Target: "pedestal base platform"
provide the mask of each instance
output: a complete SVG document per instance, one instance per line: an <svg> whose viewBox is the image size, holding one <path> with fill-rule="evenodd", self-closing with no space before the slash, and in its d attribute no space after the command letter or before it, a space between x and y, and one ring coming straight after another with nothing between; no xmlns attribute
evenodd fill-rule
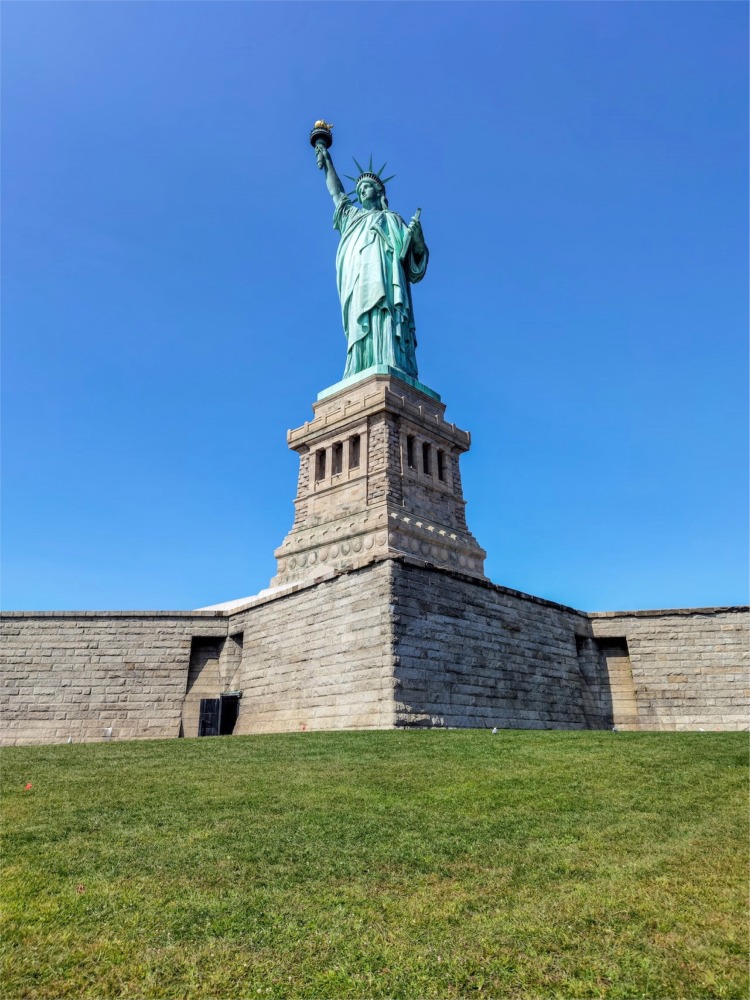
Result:
<svg viewBox="0 0 750 1000"><path fill-rule="evenodd" d="M419 381L388 365L375 365L350 377L343 379L318 393L317 400L321 401L344 390L353 388L356 384L369 378L374 375L385 375L402 382L425 395L439 402L441 399L440 395Z"/></svg>

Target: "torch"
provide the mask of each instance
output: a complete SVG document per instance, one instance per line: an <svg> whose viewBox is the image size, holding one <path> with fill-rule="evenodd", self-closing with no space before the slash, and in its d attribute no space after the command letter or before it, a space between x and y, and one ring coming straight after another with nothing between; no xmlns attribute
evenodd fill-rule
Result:
<svg viewBox="0 0 750 1000"><path fill-rule="evenodd" d="M333 125L323 120L319 120L315 122L310 134L310 143L316 151L320 144L326 150L330 148L333 142L333 138L332 131ZM324 164L318 163L320 167Z"/></svg>

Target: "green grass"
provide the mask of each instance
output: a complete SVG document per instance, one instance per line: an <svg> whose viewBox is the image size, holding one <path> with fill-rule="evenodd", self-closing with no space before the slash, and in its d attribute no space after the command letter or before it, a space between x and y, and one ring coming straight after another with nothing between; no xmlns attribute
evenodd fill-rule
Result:
<svg viewBox="0 0 750 1000"><path fill-rule="evenodd" d="M421 731L290 735L8 749L3 752L5 962L3 998L57 998L409 997L577 997L640 998L747 997L747 736L742 734Z"/></svg>

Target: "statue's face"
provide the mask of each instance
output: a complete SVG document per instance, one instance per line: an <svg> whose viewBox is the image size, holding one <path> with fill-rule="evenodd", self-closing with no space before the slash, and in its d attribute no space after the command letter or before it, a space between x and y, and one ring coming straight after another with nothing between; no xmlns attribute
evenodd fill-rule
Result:
<svg viewBox="0 0 750 1000"><path fill-rule="evenodd" d="M375 183L366 179L358 186L358 196L363 206L368 207L375 207L379 202L379 190Z"/></svg>

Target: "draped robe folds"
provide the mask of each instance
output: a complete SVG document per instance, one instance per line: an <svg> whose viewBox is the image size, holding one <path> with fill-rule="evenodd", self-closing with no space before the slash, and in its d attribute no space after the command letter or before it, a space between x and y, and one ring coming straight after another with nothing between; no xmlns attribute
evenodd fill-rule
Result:
<svg viewBox="0 0 750 1000"><path fill-rule="evenodd" d="M403 253L409 227L400 216L386 209L365 209L356 207L346 196L341 195L334 214L334 226L341 234L336 259L337 279L344 329L348 344L345 378L374 365L389 365L417 379L416 340L410 284L422 280L427 269L428 255L426 248L422 257L417 259L411 246Z"/></svg>

